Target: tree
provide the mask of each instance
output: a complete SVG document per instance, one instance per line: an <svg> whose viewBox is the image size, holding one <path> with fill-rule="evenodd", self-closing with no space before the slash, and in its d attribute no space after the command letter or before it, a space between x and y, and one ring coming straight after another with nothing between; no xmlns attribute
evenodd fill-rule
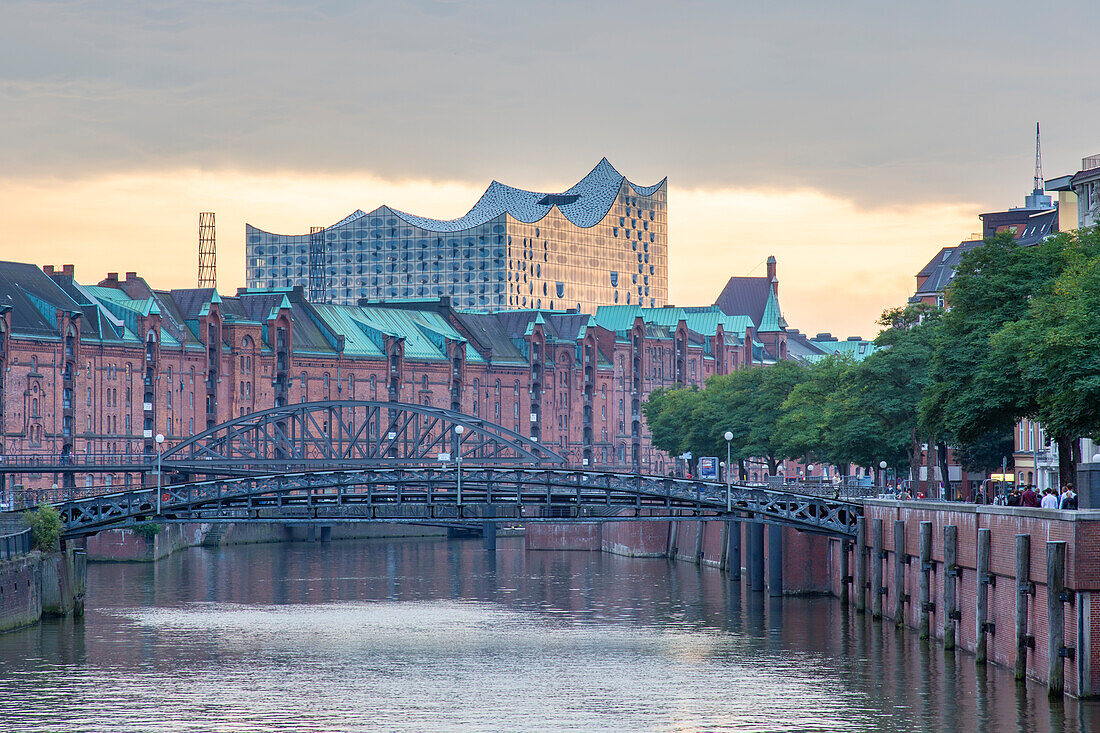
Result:
<svg viewBox="0 0 1100 733"><path fill-rule="evenodd" d="M1004 325L992 338L992 358L995 363L1009 365L1018 372L1032 403L1025 416L1039 421L1058 444L1060 479L1063 485L1073 481L1078 437L1100 435L1100 324L1096 321L1100 308L1100 230L1092 229L1059 239L1063 268L1056 278L1037 291L1029 301L1026 314L1018 320Z"/></svg>
<svg viewBox="0 0 1100 733"><path fill-rule="evenodd" d="M876 339L876 345L882 347L862 362L855 374L862 408L876 423L875 437L870 444L889 465L908 464L911 477L918 477L922 453L922 433L926 432L922 424L920 407L922 399L931 382L932 353L940 332L942 310L925 304L917 304L885 311L879 321L885 328Z"/></svg>
<svg viewBox="0 0 1100 733"><path fill-rule="evenodd" d="M782 413L777 425L781 452L788 457L801 457L808 461L832 463L845 470L852 458L847 441L846 430L850 404L847 389L858 366L853 360L845 356L831 355L809 366L803 381L794 387L782 405Z"/></svg>

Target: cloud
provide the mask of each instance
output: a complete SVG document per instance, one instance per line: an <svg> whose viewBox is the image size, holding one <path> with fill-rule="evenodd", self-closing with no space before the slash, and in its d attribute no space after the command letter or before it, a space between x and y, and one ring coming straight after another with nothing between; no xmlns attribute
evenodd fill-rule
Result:
<svg viewBox="0 0 1100 733"><path fill-rule="evenodd" d="M216 211L219 288L228 294L244 284L244 225L246 221L271 232L304 233L313 225L329 225L358 208L368 210L384 203L414 213L441 218L461 217L479 197L484 188L458 181L394 180L360 174L306 175L290 170L264 173L179 168L152 173L144 171L79 178L0 179L0 216L5 222L5 238L0 246L0 258L46 264L75 263L79 282L98 282L109 271L137 271L156 288L194 287L197 273L197 211ZM670 261L670 300L678 305L711 304L730 275L762 274L766 256L777 256L782 308L790 325L810 333L874 335L876 318L886 308L903 303L914 287L913 275L942 247L962 240L979 225L971 204L862 208L850 200L810 190L758 189L685 189L672 186L669 195Z"/></svg>
<svg viewBox="0 0 1100 733"><path fill-rule="evenodd" d="M1068 0L1042 10L1044 33L1035 34L1033 2L897 5L866 0L839 5L804 2L763 4L636 2L338 2L6 3L0 41L0 164L8 176L84 176L139 169L222 168L269 172L285 169L324 174L373 173L391 180L414 178L468 181L549 179L567 181L605 153L635 180L669 179L682 188L761 187L819 190L872 207L881 203L979 201L986 208L1013 204L1029 188L1031 131L1036 115L1044 117L1050 173L1066 171L1099 144L1084 121L1100 113L1100 99L1080 92L1075 76L1053 74L1045 61L1073 49L1075 69L1098 61L1089 32L1090 3Z"/></svg>

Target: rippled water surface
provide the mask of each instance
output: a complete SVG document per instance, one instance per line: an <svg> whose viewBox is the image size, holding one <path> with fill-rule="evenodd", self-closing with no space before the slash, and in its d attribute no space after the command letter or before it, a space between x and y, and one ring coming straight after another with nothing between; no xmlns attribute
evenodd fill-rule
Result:
<svg viewBox="0 0 1100 733"><path fill-rule="evenodd" d="M913 634L845 618L831 598L770 600L739 590L714 569L590 553L523 552L522 540L502 539L495 555L484 552L478 540L417 539L191 548L156 565L90 565L88 610L84 620L51 622L0 637L0 731L591 731L760 731L1100 730L1100 708L1071 701L1048 704L1043 687L1018 687L1005 669L978 670L969 654L945 655L939 647L922 645Z"/></svg>

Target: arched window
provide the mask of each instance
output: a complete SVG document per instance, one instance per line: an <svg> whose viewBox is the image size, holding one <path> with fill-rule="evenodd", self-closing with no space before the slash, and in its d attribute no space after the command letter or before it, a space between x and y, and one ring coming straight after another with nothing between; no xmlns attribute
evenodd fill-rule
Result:
<svg viewBox="0 0 1100 733"><path fill-rule="evenodd" d="M39 409L39 404L37 398L33 398L31 404L31 413L33 417L38 417Z"/></svg>
<svg viewBox="0 0 1100 733"><path fill-rule="evenodd" d="M422 389L424 390L428 390L429 386L428 376L425 374L422 378Z"/></svg>

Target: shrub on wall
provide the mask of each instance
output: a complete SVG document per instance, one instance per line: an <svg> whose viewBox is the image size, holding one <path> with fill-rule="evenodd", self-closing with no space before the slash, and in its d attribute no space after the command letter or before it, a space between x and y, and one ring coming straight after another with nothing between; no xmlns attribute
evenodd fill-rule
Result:
<svg viewBox="0 0 1100 733"><path fill-rule="evenodd" d="M134 532L148 541L152 542L156 536L160 534L163 528L160 524L151 521L137 524L134 527Z"/></svg>
<svg viewBox="0 0 1100 733"><path fill-rule="evenodd" d="M43 552L54 552L60 550L60 538L62 530L62 524L60 515L57 509L43 502L34 510L29 511L24 514L24 520L31 530L34 547Z"/></svg>

